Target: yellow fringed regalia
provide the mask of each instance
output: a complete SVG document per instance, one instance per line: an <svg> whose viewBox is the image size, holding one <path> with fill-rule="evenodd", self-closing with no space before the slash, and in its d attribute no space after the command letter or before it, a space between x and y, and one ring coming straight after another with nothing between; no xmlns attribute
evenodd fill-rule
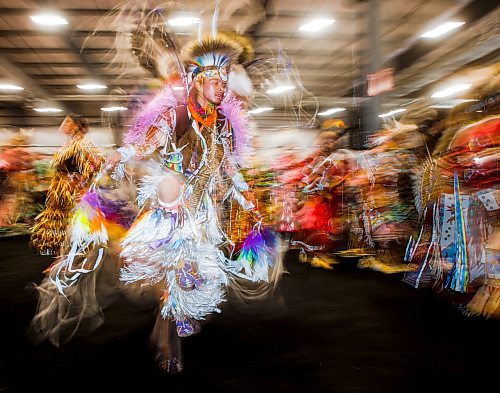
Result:
<svg viewBox="0 0 500 393"><path fill-rule="evenodd" d="M55 175L51 182L48 190L45 210L36 217L32 232L31 242L38 252L45 255L57 255L65 240L69 215L78 199L86 190L94 176L98 172L102 162L101 158L96 153L96 146L82 133L77 133L54 155L51 164L55 171Z"/></svg>

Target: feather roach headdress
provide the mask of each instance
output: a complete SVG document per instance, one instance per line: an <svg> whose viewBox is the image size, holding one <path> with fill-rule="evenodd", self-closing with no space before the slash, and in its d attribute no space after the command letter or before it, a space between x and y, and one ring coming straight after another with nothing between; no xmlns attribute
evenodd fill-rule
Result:
<svg viewBox="0 0 500 393"><path fill-rule="evenodd" d="M236 42L221 36L214 37L208 37L204 38L200 41L195 41L187 45L182 51L182 55L186 64L186 69L189 81L194 81L200 76L209 78L218 77L223 81L227 81L229 73L229 69L232 64L236 63L243 49Z"/></svg>
<svg viewBox="0 0 500 393"><path fill-rule="evenodd" d="M241 51L238 57L237 62L243 65L250 62L254 59L254 54L255 54L252 42L249 38L245 36L232 31L219 31L218 36L228 40L233 41L239 46L241 47Z"/></svg>

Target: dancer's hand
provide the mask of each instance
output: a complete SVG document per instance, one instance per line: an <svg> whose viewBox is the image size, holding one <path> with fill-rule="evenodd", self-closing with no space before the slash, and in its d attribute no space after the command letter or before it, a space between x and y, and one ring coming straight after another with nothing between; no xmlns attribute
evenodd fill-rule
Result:
<svg viewBox="0 0 500 393"><path fill-rule="evenodd" d="M122 157L120 152L116 151L114 152L106 158L105 165L105 169L108 170L113 170L116 166L121 161Z"/></svg>

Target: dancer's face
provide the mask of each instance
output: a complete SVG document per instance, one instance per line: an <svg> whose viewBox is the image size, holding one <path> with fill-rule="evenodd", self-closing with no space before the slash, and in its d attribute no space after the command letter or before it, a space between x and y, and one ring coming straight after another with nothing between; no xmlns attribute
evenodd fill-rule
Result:
<svg viewBox="0 0 500 393"><path fill-rule="evenodd" d="M60 126L59 131L67 135L71 135L74 134L78 127L76 125L71 117L67 116L64 120Z"/></svg>
<svg viewBox="0 0 500 393"><path fill-rule="evenodd" d="M218 78L206 78L202 81L200 81L201 86L201 91L204 98L211 103L215 105L219 105L224 97L226 90L226 82L224 82Z"/></svg>

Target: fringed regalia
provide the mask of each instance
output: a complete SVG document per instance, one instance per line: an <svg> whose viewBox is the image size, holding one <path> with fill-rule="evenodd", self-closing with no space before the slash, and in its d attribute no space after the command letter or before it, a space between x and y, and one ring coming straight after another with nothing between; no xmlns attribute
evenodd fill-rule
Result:
<svg viewBox="0 0 500 393"><path fill-rule="evenodd" d="M71 137L54 156L51 163L56 172L48 190L46 202L46 209L36 217L32 232L31 243L41 254L50 255L58 255L65 240L70 213L80 197L86 190L95 174L99 171L101 161L96 152L95 145L80 132Z"/></svg>
<svg viewBox="0 0 500 393"><path fill-rule="evenodd" d="M230 217L223 217L222 203L232 200L240 204L245 211L255 207L243 195L248 192L248 186L237 169L232 152L232 121L222 113L224 106L218 112L214 125L200 123L184 105L176 113L172 107L164 107L158 119L154 120L143 142L123 148L123 152L142 152L156 144L161 151L160 160L151 161L152 174L143 178L138 190L138 201L143 210L141 216L134 224L123 241L121 279L127 283L140 281L150 284L163 283L165 288L161 313L165 318L175 317L179 335L188 336L195 330L191 320L203 319L207 314L220 311L218 306L224 298L224 288L229 282L229 273L246 277L253 281L267 280L270 260L241 258L235 262L228 259L234 244L226 232ZM180 194L174 202L165 203L159 197L159 186L165 181L180 184ZM173 142L173 132L176 128L176 116L189 116L190 124L184 132L177 129L177 143ZM264 251L269 244L264 243L258 252ZM161 93L168 96L168 90Z"/></svg>
<svg viewBox="0 0 500 393"><path fill-rule="evenodd" d="M498 225L498 213L500 209L498 153L500 119L496 116L488 118L460 129L451 141L448 151L441 157L429 161L423 168L418 184L419 194L418 203L422 225L417 237L410 239L407 251L406 259L415 271L405 276L405 281L416 287L431 285L441 289L462 293L466 297L476 293L466 308L467 313L498 317L500 313L500 290L499 283L500 273L498 253L500 247Z"/></svg>

